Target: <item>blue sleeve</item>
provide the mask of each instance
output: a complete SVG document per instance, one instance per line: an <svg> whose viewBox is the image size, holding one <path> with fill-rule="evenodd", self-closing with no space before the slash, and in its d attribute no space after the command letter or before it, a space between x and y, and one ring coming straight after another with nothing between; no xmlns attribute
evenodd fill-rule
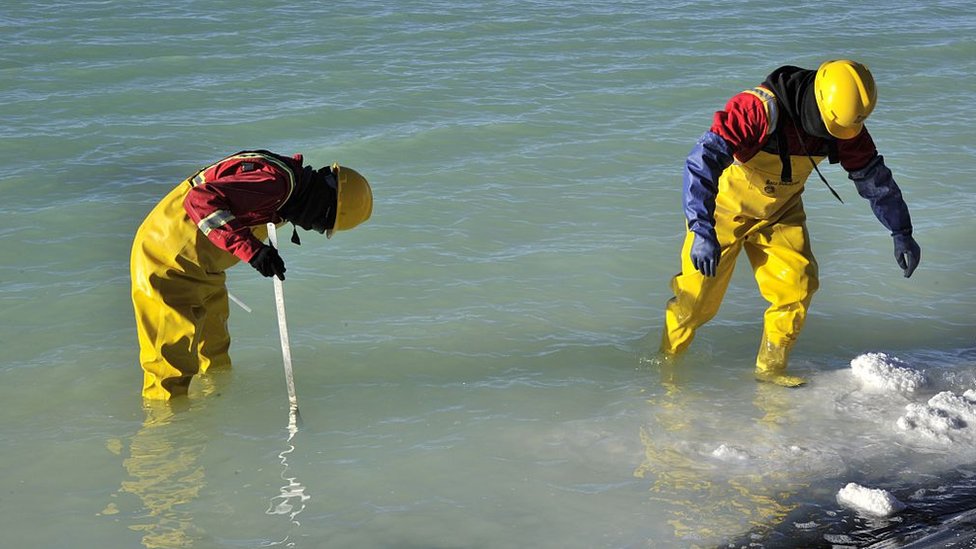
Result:
<svg viewBox="0 0 976 549"><path fill-rule="evenodd" d="M891 232L892 235L912 235L912 224L908 208L896 183L889 168L885 165L882 155L877 155L864 168L850 172L848 177L853 181L860 196L868 200L877 219Z"/></svg>
<svg viewBox="0 0 976 549"><path fill-rule="evenodd" d="M719 175L734 161L729 143L718 134L708 131L702 135L687 157L683 178L683 204L689 230L700 234L710 234L714 236L714 218L715 200L718 190Z"/></svg>

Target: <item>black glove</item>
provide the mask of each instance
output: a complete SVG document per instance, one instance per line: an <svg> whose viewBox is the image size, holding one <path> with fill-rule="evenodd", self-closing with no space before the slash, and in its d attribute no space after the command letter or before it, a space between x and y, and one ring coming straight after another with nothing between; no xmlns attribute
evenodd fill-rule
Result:
<svg viewBox="0 0 976 549"><path fill-rule="evenodd" d="M281 280L285 279L284 274L286 270L283 259L280 256L277 249L268 245L264 245L249 261L250 265L253 267L265 277L277 276Z"/></svg>

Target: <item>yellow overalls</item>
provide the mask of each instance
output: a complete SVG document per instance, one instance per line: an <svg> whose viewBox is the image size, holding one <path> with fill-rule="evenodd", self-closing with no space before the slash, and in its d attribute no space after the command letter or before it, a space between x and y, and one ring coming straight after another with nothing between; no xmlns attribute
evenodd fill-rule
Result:
<svg viewBox="0 0 976 549"><path fill-rule="evenodd" d="M808 156L790 156L793 182L781 181L782 161L777 154L761 151L745 163L736 162L723 171L719 180L715 211L715 230L722 251L715 277L705 277L691 264L690 253L695 234L687 231L681 254L682 271L672 279L673 298L667 302L661 352L668 356L680 354L689 346L697 328L712 319L718 311L732 275L739 252L744 248L748 257L761 293L770 304L764 315L764 331L756 362L757 377L785 385L803 384L802 379L784 375L790 350L803 326L812 295L819 287L817 264L811 250L801 195L805 181L813 170L813 163ZM764 101L768 114L774 107L775 97L764 88L749 91ZM818 164L824 157L812 157Z"/></svg>
<svg viewBox="0 0 976 549"><path fill-rule="evenodd" d="M240 262L237 257L211 243L186 213L183 204L192 184L188 178L171 191L149 214L136 233L131 254L132 298L140 347L140 362L144 372L143 396L148 399L166 400L174 396L186 394L193 375L206 372L209 368L230 366L229 348L230 338L227 328L229 309L224 270ZM266 226L257 226L250 229L260 241L267 237Z"/></svg>

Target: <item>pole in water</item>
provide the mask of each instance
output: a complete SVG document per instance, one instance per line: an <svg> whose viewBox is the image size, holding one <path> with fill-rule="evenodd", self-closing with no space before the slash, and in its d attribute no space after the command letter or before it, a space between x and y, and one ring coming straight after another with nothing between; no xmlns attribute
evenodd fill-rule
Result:
<svg viewBox="0 0 976 549"><path fill-rule="evenodd" d="M289 441L295 433L300 423L300 418L295 387L285 311L282 281L274 275L272 278L274 285L276 307L283 361L290 408L289 413ZM269 240L274 247L278 248L276 228L272 222L267 224Z"/></svg>

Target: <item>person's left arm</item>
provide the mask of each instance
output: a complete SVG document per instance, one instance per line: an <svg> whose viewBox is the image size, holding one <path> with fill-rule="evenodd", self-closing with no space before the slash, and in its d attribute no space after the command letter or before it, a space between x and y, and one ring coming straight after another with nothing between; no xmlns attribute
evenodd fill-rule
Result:
<svg viewBox="0 0 976 549"><path fill-rule="evenodd" d="M868 200L876 217L890 232L893 238L895 258L906 278L911 276L920 261L920 248L912 235L913 231L911 218L908 207L904 200L900 189L894 180L891 170L885 165L884 158L877 151L872 138L866 128L854 139L838 141L838 151L841 163L854 183L859 195Z"/></svg>

